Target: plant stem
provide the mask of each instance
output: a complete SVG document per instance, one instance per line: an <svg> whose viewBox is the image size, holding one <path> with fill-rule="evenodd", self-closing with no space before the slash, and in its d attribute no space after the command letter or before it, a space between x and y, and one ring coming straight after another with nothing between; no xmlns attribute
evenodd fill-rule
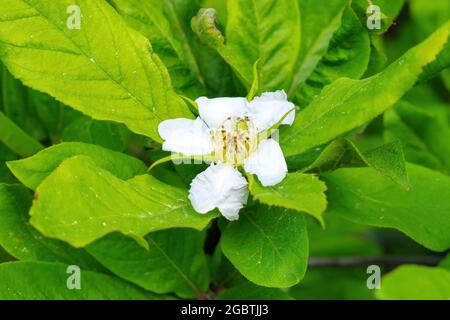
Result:
<svg viewBox="0 0 450 320"><path fill-rule="evenodd" d="M358 267L372 265L385 265L393 267L405 264L417 264L433 266L437 265L442 258L439 256L356 256L354 257L322 257L310 258L308 264L309 267Z"/></svg>

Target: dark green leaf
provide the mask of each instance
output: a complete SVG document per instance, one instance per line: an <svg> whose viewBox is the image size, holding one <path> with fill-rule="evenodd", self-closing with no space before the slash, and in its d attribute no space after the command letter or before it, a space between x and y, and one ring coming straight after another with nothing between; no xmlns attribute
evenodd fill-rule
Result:
<svg viewBox="0 0 450 320"><path fill-rule="evenodd" d="M11 255L20 260L33 260L53 262L60 262L77 265L92 270L97 270L101 269L96 261L83 250L73 248L65 243L55 240L45 238L28 223L29 218L28 213L33 198L32 193L23 186L15 185L4 185L0 184L0 245L6 249Z"/></svg>
<svg viewBox="0 0 450 320"><path fill-rule="evenodd" d="M270 208L263 206L253 206L241 212L239 221L229 223L224 232L221 241L221 246L224 254L246 278L257 285L269 287L287 287L297 284L303 277L306 271L308 255L308 240L305 219L303 215L287 209L274 207Z"/></svg>
<svg viewBox="0 0 450 320"><path fill-rule="evenodd" d="M153 233L145 237L149 244L149 250L144 249L133 240L116 233L107 236L88 246L87 250L101 263L115 274L148 290L158 293L174 293L183 298L200 298L208 287L208 271L203 247L204 235L194 230L184 229L173 229Z"/></svg>
<svg viewBox="0 0 450 320"><path fill-rule="evenodd" d="M67 284L68 278L72 275L67 273L68 265L56 263L38 262L33 262L13 262L0 264L0 299L11 300L123 300L141 300L160 299L165 298L137 288L133 285L114 277L90 271L81 270L81 289L68 289Z"/></svg>
<svg viewBox="0 0 450 320"><path fill-rule="evenodd" d="M444 251L450 248L450 235L448 231L450 227L450 204L448 200L450 196L450 178L437 172L414 165L408 165L407 169L410 177L411 187L409 191L405 190L393 183L389 183L373 169L367 168L342 169L323 177L327 183L328 189L329 210L326 214L338 214L345 218L357 223L380 227L394 228L404 233L426 247L435 251Z"/></svg>
<svg viewBox="0 0 450 320"><path fill-rule="evenodd" d="M289 173L281 183L271 187L264 187L251 175L249 179L249 187L251 192L255 199L266 205L277 206L307 213L314 217L323 224L323 220L322 215L326 208L327 204L325 193L326 189L326 185L315 176L311 174L295 173Z"/></svg>

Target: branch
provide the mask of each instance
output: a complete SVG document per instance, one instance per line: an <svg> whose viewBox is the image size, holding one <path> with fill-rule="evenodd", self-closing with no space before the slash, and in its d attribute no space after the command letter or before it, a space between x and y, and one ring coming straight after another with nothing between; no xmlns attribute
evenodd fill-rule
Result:
<svg viewBox="0 0 450 320"><path fill-rule="evenodd" d="M320 257L310 258L308 265L310 267L353 267L373 265L383 265L393 267L405 264L417 264L433 266L437 265L443 257L439 256L356 256L354 257Z"/></svg>

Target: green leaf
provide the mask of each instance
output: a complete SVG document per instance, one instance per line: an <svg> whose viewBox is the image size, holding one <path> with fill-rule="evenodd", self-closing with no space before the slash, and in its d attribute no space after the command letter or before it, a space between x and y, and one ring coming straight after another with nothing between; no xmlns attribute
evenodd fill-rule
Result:
<svg viewBox="0 0 450 320"><path fill-rule="evenodd" d="M181 0L175 0L168 3L173 4L173 9L176 13L178 22L187 38L188 44L195 57L201 76L204 80L207 91L206 94L208 97L241 96L245 95L246 91L237 92L236 87L241 85L236 80L230 66L224 61L217 51L203 44L192 29L191 24L192 17L196 16L202 6L206 8L217 7L219 24L221 26L226 24L226 1L212 0L212 3L208 3L203 0L193 0L189 1Z"/></svg>
<svg viewBox="0 0 450 320"><path fill-rule="evenodd" d="M404 189L409 190L410 186L408 175L406 167L406 163L401 143L398 141L394 141L368 151L363 154L365 163L404 188Z"/></svg>
<svg viewBox="0 0 450 320"><path fill-rule="evenodd" d="M418 31L420 37L424 37L428 35L445 22L450 19L450 5L449 1L443 0L428 1L424 0L412 0L410 6L411 18ZM448 42L444 49L439 55L436 60L426 68L419 81L425 81L437 75L438 73L446 68L450 67L450 42Z"/></svg>
<svg viewBox="0 0 450 320"><path fill-rule="evenodd" d="M295 65L293 78L288 93L290 96L297 90L298 86L305 82L313 72L319 62L326 53L334 32L338 29L341 24L342 15L345 7L349 1L343 0L334 1L320 0L297 0L300 9L301 17L301 49Z"/></svg>
<svg viewBox="0 0 450 320"><path fill-rule="evenodd" d="M327 204L325 193L326 189L326 185L315 176L311 174L295 173L288 173L284 180L275 186L269 187L263 187L253 176L249 176L249 189L254 198L264 204L282 207L310 214L323 224L323 219L322 215L326 208Z"/></svg>
<svg viewBox="0 0 450 320"><path fill-rule="evenodd" d="M370 5L375 5L379 7L380 11L378 17L375 12L370 16L374 18L379 18L381 24L380 29L376 28L372 30L368 30L375 35L379 35L385 33L393 24L395 20L400 13L405 3L405 0L353 0L352 4L355 8L355 10L363 23L365 27L366 26L369 16L367 11Z"/></svg>
<svg viewBox="0 0 450 320"><path fill-rule="evenodd" d="M254 65L253 68L253 81L249 91L246 97L248 101L249 101L253 100L255 96L257 96L260 91L260 60L257 60Z"/></svg>
<svg viewBox="0 0 450 320"><path fill-rule="evenodd" d="M416 82L424 67L433 60L447 41L450 31L450 22L438 30L421 44L408 51L405 55L378 74L363 80L353 80L345 78L339 79L323 89L321 93L306 109L298 113L293 126L281 133L281 143L284 148L285 155L289 156L301 153L316 146L323 144L343 134L368 122L389 108L403 96Z"/></svg>
<svg viewBox="0 0 450 320"><path fill-rule="evenodd" d="M116 233L107 236L93 243L87 247L88 252L107 268L120 277L136 284L147 290L158 293L174 293L183 298L201 298L208 288L209 280L208 268L203 248L204 234L188 229L172 229L149 234L146 238L149 244L149 250L144 249L133 240Z"/></svg>
<svg viewBox="0 0 450 320"><path fill-rule="evenodd" d="M227 300L292 300L289 294L280 289L274 288L270 288L258 286L248 281L246 281L226 289L219 294L220 299Z"/></svg>
<svg viewBox="0 0 450 320"><path fill-rule="evenodd" d="M288 209L274 207L270 208L263 206L253 206L241 211L239 221L229 223L224 232L221 239L221 246L224 254L239 271L249 280L258 285L268 287L289 287L298 283L303 277L306 271L308 255L308 240L305 220L304 216Z"/></svg>
<svg viewBox="0 0 450 320"><path fill-rule="evenodd" d="M446 269L450 271L450 253L439 263L439 267Z"/></svg>
<svg viewBox="0 0 450 320"><path fill-rule="evenodd" d="M70 0L52 1L13 0L0 2L0 10L2 14L0 21L0 57L11 73L29 87L48 93L64 103L98 120L110 120L124 123L133 131L161 141L156 129L159 122L168 118L191 117L190 112L182 100L174 93L168 73L146 38L126 25L117 13L104 1L81 0L76 2L82 13L80 30L67 28L67 8L74 3Z"/></svg>
<svg viewBox="0 0 450 320"><path fill-rule="evenodd" d="M434 77L440 73L442 71L443 71L447 70L450 66L450 43L447 43L447 44L442 51L438 56L435 61L426 67L423 74L421 76L419 80L419 82L424 82Z"/></svg>
<svg viewBox="0 0 450 320"><path fill-rule="evenodd" d="M336 80L340 77L348 77L354 79L358 79L363 75L367 68L371 50L369 36L366 29L361 23L349 4L342 15L340 27L334 33L327 50L308 79L299 88L295 93L296 97L300 106L307 106L315 96L319 94L322 88Z"/></svg>
<svg viewBox="0 0 450 320"><path fill-rule="evenodd" d="M369 62L368 66L363 78L369 77L373 75L382 71L385 67L388 61L388 59L385 48L384 42L384 37L381 35L371 35L370 40L371 38L371 46Z"/></svg>
<svg viewBox="0 0 450 320"><path fill-rule="evenodd" d="M167 0L151 0L147 1L133 0L110 0L113 6L130 25L149 39L156 53L162 60L167 67L172 79L174 87L177 91L181 92L191 97L196 97L200 96L204 85L204 80L200 73L198 65L187 36L179 20L177 13L174 8L177 4Z"/></svg>
<svg viewBox="0 0 450 320"><path fill-rule="evenodd" d="M138 300L159 299L164 298L140 289L131 284L114 277L90 271L81 270L81 289L69 290L66 284L71 274L67 272L68 265L58 263L36 262L13 262L0 264L0 299L9 300L129 300L127 299Z"/></svg>
<svg viewBox="0 0 450 320"><path fill-rule="evenodd" d="M48 148L29 158L15 161L8 162L8 166L17 178L25 185L31 189L35 190L42 181L50 174L65 160L74 156L84 155L89 157L101 168L109 171L119 178L125 180L146 172L146 166L139 160L130 156L93 145L75 142L69 142L56 145Z"/></svg>
<svg viewBox="0 0 450 320"><path fill-rule="evenodd" d="M406 169L406 164L401 143L398 141L394 141L365 152L360 151L356 145L351 140L345 139L336 139L326 147L313 163L312 163L302 171L311 171L319 173L323 173L330 172L342 167L351 167L359 164L363 164L373 168L388 178L397 183L406 189L409 189L409 181Z"/></svg>
<svg viewBox="0 0 450 320"><path fill-rule="evenodd" d="M391 110L384 115L384 135L387 140L397 139L401 141L404 147L406 156L408 161L426 166L432 169L438 170L446 174L450 174L450 146L448 142L450 138L450 123L448 117L447 105L437 105L428 99L426 109L404 101L397 103L394 110Z"/></svg>
<svg viewBox="0 0 450 320"><path fill-rule="evenodd" d="M123 151L126 146L127 140L129 136L129 132L124 125L108 121L102 121L94 120L88 117L83 116L75 120L65 128L62 134L62 141L67 142L83 142L97 145L116 151Z"/></svg>
<svg viewBox="0 0 450 320"><path fill-rule="evenodd" d="M228 14L226 30L226 42L221 32L215 27L215 9L202 9L192 22L193 29L204 43L216 49L223 58L234 70L247 88L250 88L253 78L253 67L256 61L260 60L260 88L265 91L277 90L282 88L287 89L290 83L290 74L295 65L300 46L300 17L297 0L281 0L277 1L267 0L228 0L227 5Z"/></svg>
<svg viewBox="0 0 450 320"><path fill-rule="evenodd" d="M31 91L20 83L20 81L13 78L11 74L5 69L3 71L2 87L3 101L3 107L5 115L32 137L39 141L43 141L45 138L45 131L43 126L37 117L37 112L36 107L33 102L30 95Z"/></svg>
<svg viewBox="0 0 450 320"><path fill-rule="evenodd" d="M373 291L368 289L366 283L368 275L363 268L310 268L301 283L291 288L289 292L295 299L302 300L369 300L373 299Z"/></svg>
<svg viewBox="0 0 450 320"><path fill-rule="evenodd" d="M30 104L32 104L36 110L36 115L45 129L47 137L51 140L52 143L59 143L61 139L61 135L64 128L69 125L75 120L83 116L81 113L59 102L47 94L36 91L30 88L27 88L27 94Z"/></svg>
<svg viewBox="0 0 450 320"><path fill-rule="evenodd" d="M317 257L338 257L361 256L373 256L381 254L382 250L377 244L372 232L373 228L359 224L355 224L337 215L327 215L325 217L325 228L321 227L313 219L308 220L308 234L310 246L310 258Z"/></svg>
<svg viewBox="0 0 450 320"><path fill-rule="evenodd" d="M415 265L403 265L388 274L382 278L382 289L376 292L376 296L380 299L387 300L446 300L450 299L450 271L436 267L430 267Z"/></svg>
<svg viewBox="0 0 450 320"><path fill-rule="evenodd" d="M17 181L11 172L8 168L6 164L7 161L9 161L17 159L17 156L8 148L3 144L0 141L0 183L17 183Z"/></svg>
<svg viewBox="0 0 450 320"><path fill-rule="evenodd" d="M394 228L404 233L422 245L434 251L444 251L450 248L450 235L448 231L450 226L450 178L437 172L414 165L407 165L411 185L410 191L405 190L393 183L389 183L372 168L363 168L341 169L322 177L327 181L329 208L327 215L338 214L344 218L356 223L379 227Z"/></svg>
<svg viewBox="0 0 450 320"><path fill-rule="evenodd" d="M19 155L25 157L30 156L38 152L44 148L39 142L25 132L3 113L0 110L0 142L2 142L9 148L14 152Z"/></svg>
<svg viewBox="0 0 450 320"><path fill-rule="evenodd" d="M96 165L95 161L86 156L75 156L64 161L37 187L38 200L34 202L30 212L32 225L46 236L62 240L67 242L75 247L82 247L110 233L117 231L133 238L143 245L147 245L143 237L148 233L164 229L180 227L203 229L216 214L200 215L193 210L187 197L187 191L175 188L161 182L149 175L137 176L130 180L125 181Z"/></svg>
<svg viewBox="0 0 450 320"><path fill-rule="evenodd" d="M96 261L83 250L73 248L63 242L45 238L28 223L28 211L31 205L33 196L31 192L23 186L15 185L6 185L0 184L0 245L7 250L8 253L20 260L34 260L52 262L61 262L69 264L75 264L91 270L97 270L101 269Z"/></svg>

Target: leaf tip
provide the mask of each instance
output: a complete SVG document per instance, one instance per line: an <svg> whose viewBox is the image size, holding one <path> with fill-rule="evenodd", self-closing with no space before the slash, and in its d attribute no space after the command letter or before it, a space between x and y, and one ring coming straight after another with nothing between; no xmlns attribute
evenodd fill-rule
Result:
<svg viewBox="0 0 450 320"><path fill-rule="evenodd" d="M225 40L221 32L216 25L216 10L212 8L202 8L195 17L192 18L191 22L191 26L192 30L196 33L199 38L201 42L213 48L223 45Z"/></svg>

